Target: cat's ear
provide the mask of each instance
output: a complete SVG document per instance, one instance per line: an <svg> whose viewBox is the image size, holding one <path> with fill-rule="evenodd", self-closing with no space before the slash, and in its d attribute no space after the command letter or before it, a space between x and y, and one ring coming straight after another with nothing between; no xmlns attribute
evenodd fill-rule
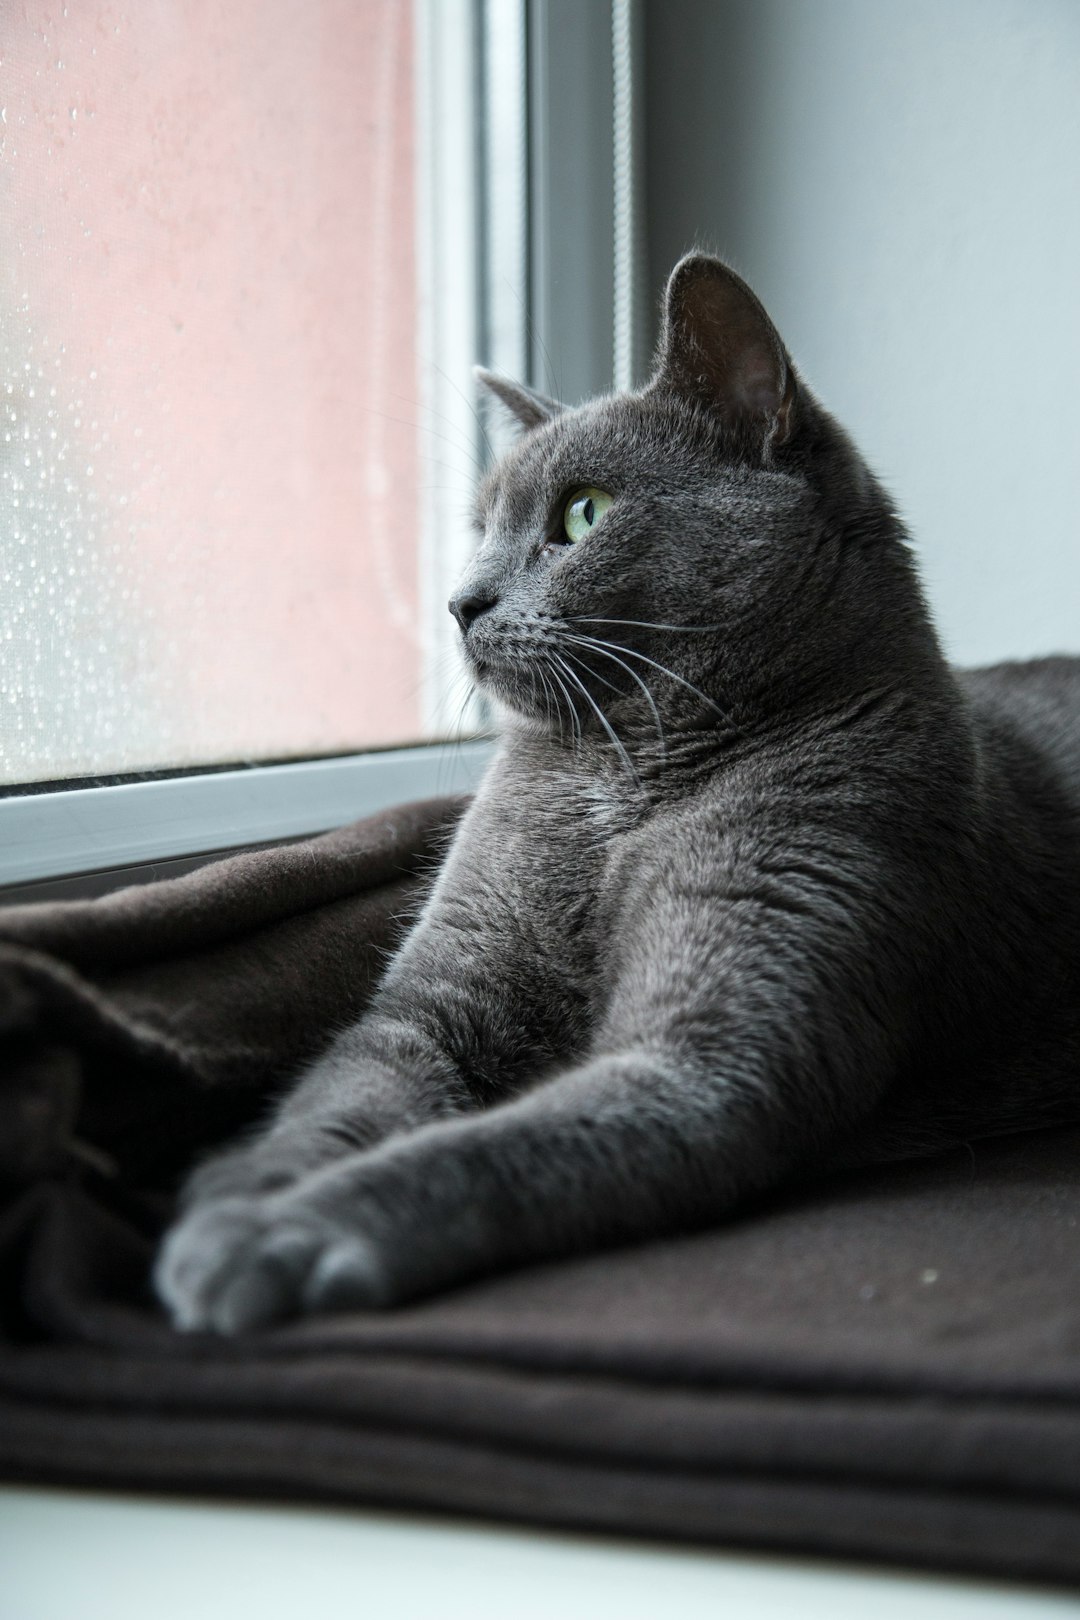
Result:
<svg viewBox="0 0 1080 1620"><path fill-rule="evenodd" d="M473 371L477 379L505 405L524 428L531 429L550 421L566 409L563 405L526 386L477 365Z"/></svg>
<svg viewBox="0 0 1080 1620"><path fill-rule="evenodd" d="M783 444L793 430L797 380L781 340L759 300L743 280L721 261L699 252L685 256L673 269L666 291L663 327L654 386L686 395L757 436L760 429L762 446Z"/></svg>

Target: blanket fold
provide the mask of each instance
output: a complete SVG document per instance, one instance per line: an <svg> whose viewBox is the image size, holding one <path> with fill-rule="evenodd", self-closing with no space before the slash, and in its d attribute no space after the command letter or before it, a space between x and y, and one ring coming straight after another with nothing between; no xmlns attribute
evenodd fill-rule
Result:
<svg viewBox="0 0 1080 1620"><path fill-rule="evenodd" d="M1080 1565L1080 1129L997 1140L948 1157L845 1175L790 1193L717 1231L518 1271L386 1314L315 1318L235 1341L175 1333L154 1304L146 1278L181 1173L201 1150L253 1120L293 1070L363 1008L384 961L420 900L462 801L440 800L402 807L317 839L231 857L189 875L91 900L0 909L0 1471L10 1480L401 1506L1076 1583Z"/></svg>

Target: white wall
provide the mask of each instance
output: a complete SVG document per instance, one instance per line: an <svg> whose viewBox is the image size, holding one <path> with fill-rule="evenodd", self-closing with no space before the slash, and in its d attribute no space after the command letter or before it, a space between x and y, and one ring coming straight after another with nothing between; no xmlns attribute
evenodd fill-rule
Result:
<svg viewBox="0 0 1080 1620"><path fill-rule="evenodd" d="M650 268L656 290L677 254L697 241L724 253L756 287L786 338L798 365L891 488L909 521L947 651L965 664L1080 647L1080 4L1075 0L650 0L647 18Z"/></svg>

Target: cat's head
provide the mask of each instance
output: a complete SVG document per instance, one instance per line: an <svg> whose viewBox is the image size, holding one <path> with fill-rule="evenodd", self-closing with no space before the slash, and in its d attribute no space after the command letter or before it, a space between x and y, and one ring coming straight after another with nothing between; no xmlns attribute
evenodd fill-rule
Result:
<svg viewBox="0 0 1080 1620"><path fill-rule="evenodd" d="M896 587L918 616L918 595L888 502L847 439L800 381L773 324L747 285L717 259L694 253L680 262L669 280L655 374L644 389L568 408L503 378L480 374L525 429L518 442L486 478L478 493L476 519L482 542L450 606L461 627L467 663L483 688L513 711L549 728L605 733L664 721L708 726L740 709L747 715L792 699L793 683L828 680L828 671L888 610Z"/></svg>

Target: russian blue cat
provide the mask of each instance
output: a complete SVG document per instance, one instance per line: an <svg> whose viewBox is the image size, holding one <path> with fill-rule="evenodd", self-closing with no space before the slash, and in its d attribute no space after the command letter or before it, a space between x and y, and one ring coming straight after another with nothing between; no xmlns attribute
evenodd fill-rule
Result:
<svg viewBox="0 0 1080 1620"><path fill-rule="evenodd" d="M845 434L811 395L752 291L717 259L691 254L671 274L655 373L645 388L568 409L499 377L485 377L525 430L477 495L478 550L453 603L469 668L501 711L501 745L418 917L365 1016L308 1069L258 1134L197 1170L157 1266L157 1288L178 1326L233 1332L309 1311L389 1306L506 1266L703 1227L780 1184L834 1166L933 1151L975 1136L1080 1118L1080 660L1053 659L958 674L944 662L894 507Z"/></svg>

